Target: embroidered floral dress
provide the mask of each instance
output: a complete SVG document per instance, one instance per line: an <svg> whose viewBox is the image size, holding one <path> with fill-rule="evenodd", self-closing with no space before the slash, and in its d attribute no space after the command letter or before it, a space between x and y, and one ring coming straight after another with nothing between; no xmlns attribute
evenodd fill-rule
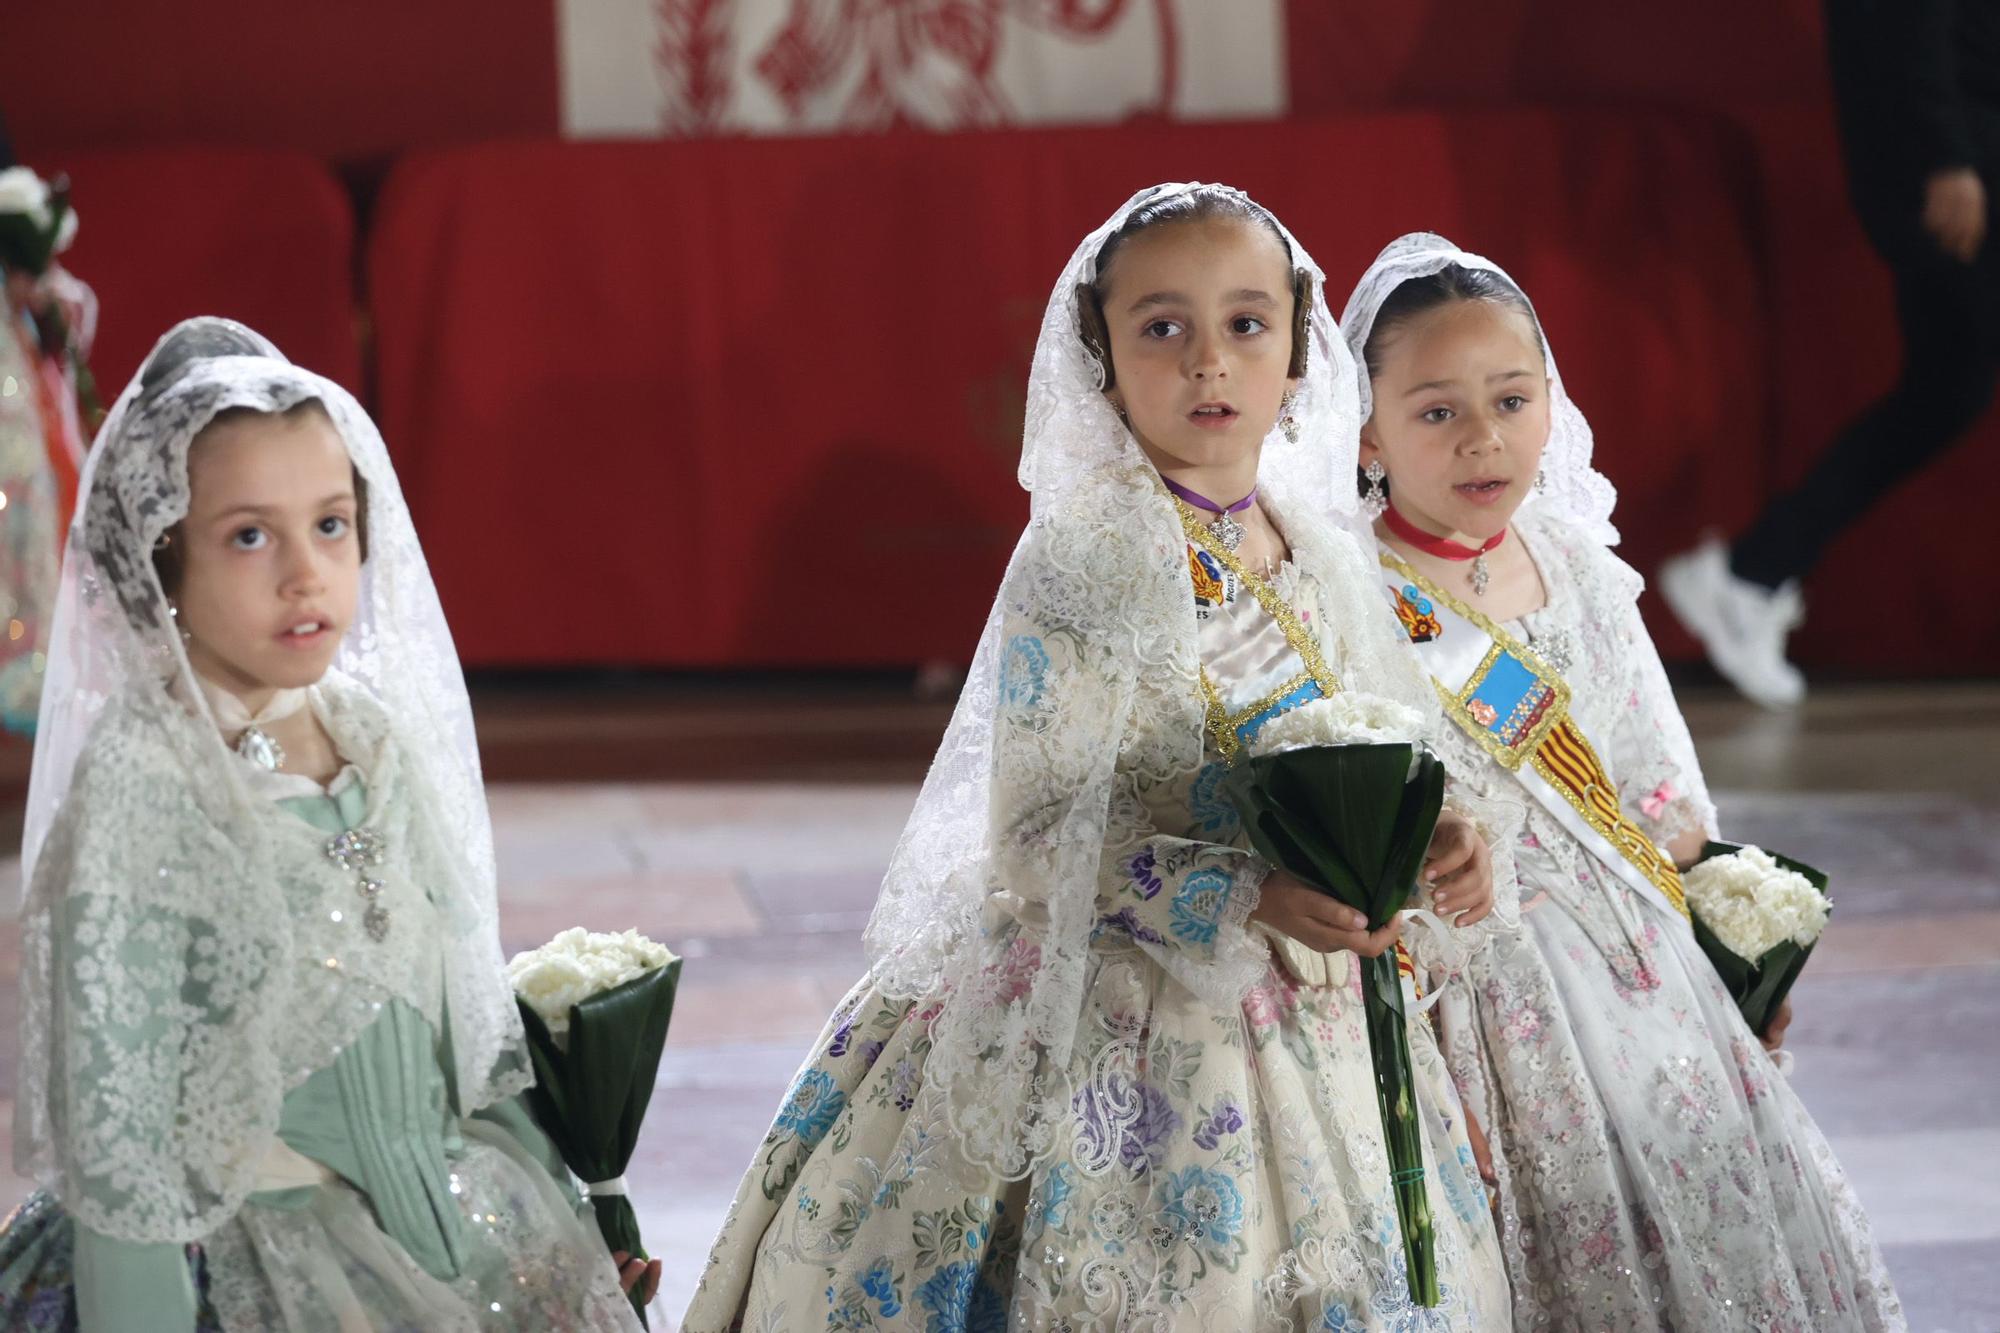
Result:
<svg viewBox="0 0 2000 1333"><path fill-rule="evenodd" d="M684 1325L686 1331L845 1329L996 1330L1485 1330L1505 1324L1507 1294L1488 1210L1441 1058L1422 1022L1409 1041L1421 1089L1443 1300L1434 1310L1411 1304L1351 956L1333 955L1334 986L1302 988L1265 960L1242 1003L1222 1011L1176 979L1188 966L1264 952L1248 916L1268 867L1241 846L1236 815L1217 789L1225 764L1211 734L1207 764L1183 780L1138 785L1154 834L1105 858L1080 1035L1067 1078L1076 1090L1060 1150L1016 1181L968 1162L926 1077L932 1023L952 994L912 1004L886 1000L867 978L842 1002L796 1079L738 1194ZM1226 725L1243 733L1336 683L1343 657L1337 628L1322 623L1314 562L1286 566L1261 590L1221 549L1190 540L1187 552L1203 670ZM1010 613L1002 696L1025 707L1087 646L1049 631L1026 606ZM1036 906L1024 892L997 901L1002 966L1032 967ZM1136 719L1138 749L1157 720Z"/></svg>
<svg viewBox="0 0 2000 1333"><path fill-rule="evenodd" d="M1902 1314L1861 1209L1816 1125L1740 1017L1680 915L1660 896L1635 887L1461 726L1447 726L1442 748L1454 780L1487 797L1510 797L1520 816L1512 834L1523 909L1523 936L1483 954L1439 1006L1446 1054L1457 1083L1488 1129L1502 1183L1503 1241L1513 1289L1515 1328L1805 1333L1903 1328ZM1601 546L1554 519L1524 518L1513 527L1541 570L1547 605L1501 630L1568 683L1570 715L1615 787L1618 806L1656 843L1713 828L1714 816L1684 723L1636 609L1640 578ZM1406 630L1423 643L1480 630L1455 614L1477 609L1385 561L1385 581ZM1475 696L1461 714L1484 727L1496 721Z"/></svg>

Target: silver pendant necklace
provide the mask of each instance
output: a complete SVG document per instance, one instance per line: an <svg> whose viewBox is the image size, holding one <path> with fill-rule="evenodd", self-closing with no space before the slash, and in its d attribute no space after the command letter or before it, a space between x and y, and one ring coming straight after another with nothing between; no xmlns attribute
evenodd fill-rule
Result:
<svg viewBox="0 0 2000 1333"><path fill-rule="evenodd" d="M283 721L307 706L308 696L304 688L288 688L275 690L256 713L252 713L237 694L196 674L194 680L209 704L214 721L230 749L249 764L266 771L278 772L288 760L285 748L266 728ZM233 743L225 738L235 736Z"/></svg>
<svg viewBox="0 0 2000 1333"><path fill-rule="evenodd" d="M285 764L286 751L277 741L256 724L252 723L243 730L234 747L236 753L250 762L268 771L277 771Z"/></svg>
<svg viewBox="0 0 2000 1333"><path fill-rule="evenodd" d="M1247 529L1235 519L1235 514L1249 508L1256 501L1257 489L1253 486L1250 492L1234 504L1223 505L1191 489L1163 476L1161 479L1168 491L1186 504L1216 515L1208 524L1208 530L1227 551L1234 553L1247 535Z"/></svg>
<svg viewBox="0 0 2000 1333"><path fill-rule="evenodd" d="M1504 528L1479 547L1471 547L1426 531L1405 518L1392 504L1383 509L1382 520L1392 533L1417 550L1444 560L1469 562L1468 583L1475 597L1483 596L1490 583L1490 571L1485 557L1503 542L1508 530Z"/></svg>

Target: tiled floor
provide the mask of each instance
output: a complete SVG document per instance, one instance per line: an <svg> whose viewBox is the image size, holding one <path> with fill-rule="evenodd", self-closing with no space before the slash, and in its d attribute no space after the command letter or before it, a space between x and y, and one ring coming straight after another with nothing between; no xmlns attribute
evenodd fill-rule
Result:
<svg viewBox="0 0 2000 1333"><path fill-rule="evenodd" d="M564 926L636 927L679 948L689 962L641 1153L629 1176L650 1242L669 1264L660 1306L677 1316L731 1192L808 1041L863 965L857 936L946 710L859 686L694 691L620 685L549 698L523 686L483 690L480 702L499 849L507 949L528 948ZM1800 717L1760 715L1720 696L1695 695L1689 709L1730 830L1835 871L1839 912L1796 993L1795 1080L1844 1159L1875 1220L1918 1333L2000 1331L2000 923L2000 761L2000 687L1824 689ZM10 1094L16 940L0 936L2 1092ZM0 898L13 903L13 865L4 865ZM0 1204L24 1187L0 1181Z"/></svg>

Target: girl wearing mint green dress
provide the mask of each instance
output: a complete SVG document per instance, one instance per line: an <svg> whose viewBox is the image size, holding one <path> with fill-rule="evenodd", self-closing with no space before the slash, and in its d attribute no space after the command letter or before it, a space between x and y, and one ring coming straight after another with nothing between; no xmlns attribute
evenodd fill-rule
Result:
<svg viewBox="0 0 2000 1333"><path fill-rule="evenodd" d="M33 1330L634 1330L639 1324L566 1172L517 1099L532 1078L499 950L490 834L462 676L380 435L352 398L237 324L204 318L173 329L122 396L90 457L54 620L23 852L22 1044L15 1166L44 1187L0 1227L0 1325Z"/></svg>

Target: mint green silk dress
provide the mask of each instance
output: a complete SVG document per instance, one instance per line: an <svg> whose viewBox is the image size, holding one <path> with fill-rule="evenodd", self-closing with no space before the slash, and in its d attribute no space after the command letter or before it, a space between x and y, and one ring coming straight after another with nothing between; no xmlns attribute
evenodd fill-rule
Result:
<svg viewBox="0 0 2000 1333"><path fill-rule="evenodd" d="M639 1326L617 1288L615 1270L563 1163L517 1097L464 1116L457 1110L449 1043L411 1004L391 998L371 1026L285 1096L276 1147L260 1172L260 1185L231 1223L200 1246L120 1241L73 1222L50 1196L38 1193L0 1227L0 1325L10 1329L130 1333L179 1333L243 1327L297 1329L631 1329ZM266 780L283 811L330 835L360 827L367 813L367 789L351 767L324 790L285 774Z"/></svg>

